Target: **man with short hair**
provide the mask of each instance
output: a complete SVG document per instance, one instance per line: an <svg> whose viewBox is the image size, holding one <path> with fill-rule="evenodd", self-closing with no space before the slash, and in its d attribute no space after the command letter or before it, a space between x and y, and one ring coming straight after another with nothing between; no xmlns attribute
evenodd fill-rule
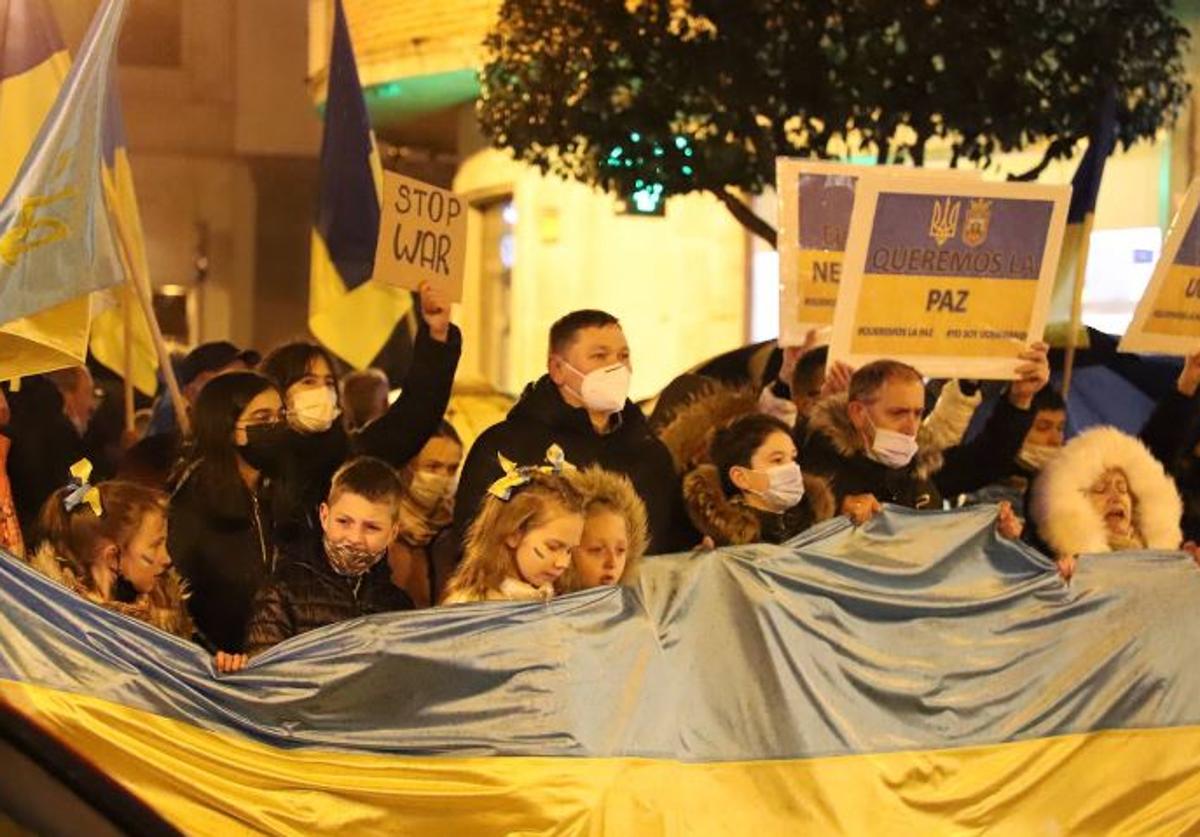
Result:
<svg viewBox="0 0 1200 837"><path fill-rule="evenodd" d="M455 505L454 531L460 543L489 486L502 475L498 454L522 466L542 463L550 446L556 444L564 451L567 461L578 467L594 465L628 476L647 507L651 532L651 554L688 549L699 540L686 518L677 476L668 449L651 433L642 411L627 398L631 373L630 350L618 319L598 310L580 310L562 317L550 330L547 374L528 385L506 420L485 431L474 444L463 467Z"/></svg>
<svg viewBox="0 0 1200 837"><path fill-rule="evenodd" d="M941 509L942 499L973 491L1002 477L1020 450L1034 417L1032 400L1050 379L1046 345L1037 344L1022 353L1015 380L978 437L970 443L942 449L918 439L926 402L924 379L914 367L889 359L866 364L852 375L848 393L821 401L813 411L800 461L806 470L830 479L840 511L861 523L887 502L919 509Z"/></svg>
<svg viewBox="0 0 1200 837"><path fill-rule="evenodd" d="M177 379L184 401L190 406L195 403L199 393L207 382L218 375L228 371L248 371L254 369L261 357L254 350L242 350L229 341L212 341L197 345L179 362L176 369ZM145 435L149 437L163 434L178 433L179 429L174 405L169 392L163 389L154 403L150 423Z"/></svg>

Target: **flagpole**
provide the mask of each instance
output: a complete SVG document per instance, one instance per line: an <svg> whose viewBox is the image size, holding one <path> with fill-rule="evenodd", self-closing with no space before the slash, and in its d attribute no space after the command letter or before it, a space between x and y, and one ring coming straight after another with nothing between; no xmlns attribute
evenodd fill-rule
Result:
<svg viewBox="0 0 1200 837"><path fill-rule="evenodd" d="M1094 211L1085 216L1081 231L1081 237L1075 269L1070 320L1064 362L1062 395L1065 401L1069 394L1073 376L1075 355L1078 343L1078 333L1082 323L1083 292L1085 283L1086 267L1090 246L1090 237L1094 220Z"/></svg>
<svg viewBox="0 0 1200 837"><path fill-rule="evenodd" d="M190 436L191 431L189 414L171 362L169 351L154 312L148 278L142 275L136 262L132 257L133 251L119 213L114 211L117 202L110 187L105 183L104 190L109 206L109 219L116 233L118 248L126 274L127 282L131 285L149 326L161 367L176 414L176 419L183 436Z"/></svg>

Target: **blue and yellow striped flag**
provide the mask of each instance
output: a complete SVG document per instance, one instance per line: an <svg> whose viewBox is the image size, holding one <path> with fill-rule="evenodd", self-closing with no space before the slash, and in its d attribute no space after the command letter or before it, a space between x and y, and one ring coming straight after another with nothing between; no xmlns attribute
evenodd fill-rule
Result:
<svg viewBox="0 0 1200 837"><path fill-rule="evenodd" d="M103 770L185 833L360 834L1026 834L1195 833L1200 827L1200 677L1194 650L1200 630L1200 572L1182 552L1088 555L1069 587L1041 554L996 536L994 508L923 514L892 508L863 528L836 519L784 546L755 546L645 559L631 585L599 588L541 603L488 603L368 617L305 633L263 654L237 675L217 676L199 648L82 600L17 561L0 557L0 698Z"/></svg>
<svg viewBox="0 0 1200 837"><path fill-rule="evenodd" d="M0 323L7 324L75 302L76 317L89 306L88 293L122 282L124 275L103 197L102 156L109 90L112 85L117 40L127 4L126 0L106 0L95 16L78 55L0 205ZM0 357L3 378L29 373L31 364L29 356ZM82 332L86 342L87 321L82 319ZM30 354L41 356L37 346L32 346ZM51 345L61 355L64 345ZM70 338L77 347L78 331ZM70 361L82 361L82 352Z"/></svg>
<svg viewBox="0 0 1200 837"><path fill-rule="evenodd" d="M51 12L43 0L0 0L0 138L0 194L7 193L55 101L70 68L70 59ZM14 378L81 363L86 354L90 306L87 297L80 297L43 312L0 325L0 378Z"/></svg>
<svg viewBox="0 0 1200 837"><path fill-rule="evenodd" d="M370 281L380 222L379 194L382 180L381 167L371 130L341 0L336 0L328 76L317 213L311 239L309 328L321 343L357 369L369 367L403 318L412 311L412 296L404 290Z"/></svg>
<svg viewBox="0 0 1200 837"><path fill-rule="evenodd" d="M1110 88L1097 110L1086 150L1072 179L1072 194L1046 326L1046 339L1051 345L1060 347L1068 344L1075 308L1081 304L1090 239L1101 181L1107 160L1114 150L1116 142L1116 92ZM1088 344L1087 329L1079 324L1076 334L1076 345L1085 348Z"/></svg>
<svg viewBox="0 0 1200 837"><path fill-rule="evenodd" d="M101 310L94 311L90 343L91 352L99 362L121 375L125 374L125 357L126 324L122 304L132 305L130 327L132 338L132 380L137 389L152 396L157 390L157 373L159 362L150 327L141 308L129 294L119 300L110 298ZM148 280L150 276L140 215L128 153L122 113L118 92L115 85L109 91L104 136L103 175L106 191L111 197L108 207L112 223L121 227L133 251L129 256L135 263L132 267ZM115 297L120 296L110 291L105 296Z"/></svg>

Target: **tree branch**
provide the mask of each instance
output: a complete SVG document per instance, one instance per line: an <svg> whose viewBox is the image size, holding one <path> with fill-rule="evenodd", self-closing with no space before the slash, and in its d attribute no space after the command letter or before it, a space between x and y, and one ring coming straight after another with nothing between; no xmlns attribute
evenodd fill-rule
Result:
<svg viewBox="0 0 1200 837"><path fill-rule="evenodd" d="M1010 174L1007 179L1011 181L1027 182L1036 180L1044 170L1048 167L1050 163L1062 156L1064 152L1068 153L1074 148L1076 138L1059 138L1052 141L1047 147L1040 162L1032 168L1020 174Z"/></svg>
<svg viewBox="0 0 1200 837"><path fill-rule="evenodd" d="M713 194L723 203L736 220L744 226L749 232L760 237L775 249L777 245L777 233L776 229L756 214L750 207L727 188L712 189Z"/></svg>

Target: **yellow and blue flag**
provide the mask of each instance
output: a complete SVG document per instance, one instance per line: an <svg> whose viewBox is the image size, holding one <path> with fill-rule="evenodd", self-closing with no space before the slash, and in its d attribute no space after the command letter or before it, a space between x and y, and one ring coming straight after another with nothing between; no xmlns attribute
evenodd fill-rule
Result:
<svg viewBox="0 0 1200 837"><path fill-rule="evenodd" d="M311 242L309 328L321 343L356 368L368 368L413 306L410 292L371 281L380 217L381 166L371 131L341 0L336 0L325 107L325 119L320 161L318 206Z"/></svg>
<svg viewBox="0 0 1200 837"><path fill-rule="evenodd" d="M70 57L45 0L0 0L0 138L0 194L6 194L56 99L70 68ZM88 297L79 297L46 311L0 325L0 378L19 377L81 363L86 355L90 312Z"/></svg>
<svg viewBox="0 0 1200 837"><path fill-rule="evenodd" d="M128 304L132 306L129 332L132 336L132 380L137 389L148 395L154 395L157 387L158 358L150 328L140 305L128 294L121 300L111 299L118 295L109 291L104 305L93 312L90 349L98 361L119 374L125 375L125 343L127 330L122 306ZM103 176L106 193L111 197L108 206L111 221L123 230L132 252L127 255L135 264L127 265L149 281L149 270L142 227L129 157L121 107L117 89L114 84L109 90L103 139Z"/></svg>
<svg viewBox="0 0 1200 837"><path fill-rule="evenodd" d="M864 528L836 518L783 546L760 545L644 559L629 585L603 587L543 602L485 603L366 617L302 634L266 652L235 675L216 675L202 650L122 615L85 602L17 560L0 556L0 700L69 746L185 833L629 834L1016 834L1195 833L1200 825L1200 672L1193 649L1200 630L1200 572L1183 553L1140 552L1087 556L1069 586L1044 555L995 535L996 512L988 506L935 514L890 508Z"/></svg>
<svg viewBox="0 0 1200 837"><path fill-rule="evenodd" d="M1105 166L1116 145L1116 90L1110 88L1097 111L1087 147L1072 179L1072 196L1046 325L1046 340L1053 346L1067 345L1073 317L1072 311L1077 298L1081 299L1089 243L1101 181ZM1089 344L1086 329L1080 325L1077 331L1076 345L1085 347Z"/></svg>
<svg viewBox="0 0 1200 837"><path fill-rule="evenodd" d="M104 200L102 180L103 139L109 88L112 84L117 41L127 4L126 0L107 0L97 13L77 57L53 105L0 206L0 324L13 321L123 281L124 274Z"/></svg>

